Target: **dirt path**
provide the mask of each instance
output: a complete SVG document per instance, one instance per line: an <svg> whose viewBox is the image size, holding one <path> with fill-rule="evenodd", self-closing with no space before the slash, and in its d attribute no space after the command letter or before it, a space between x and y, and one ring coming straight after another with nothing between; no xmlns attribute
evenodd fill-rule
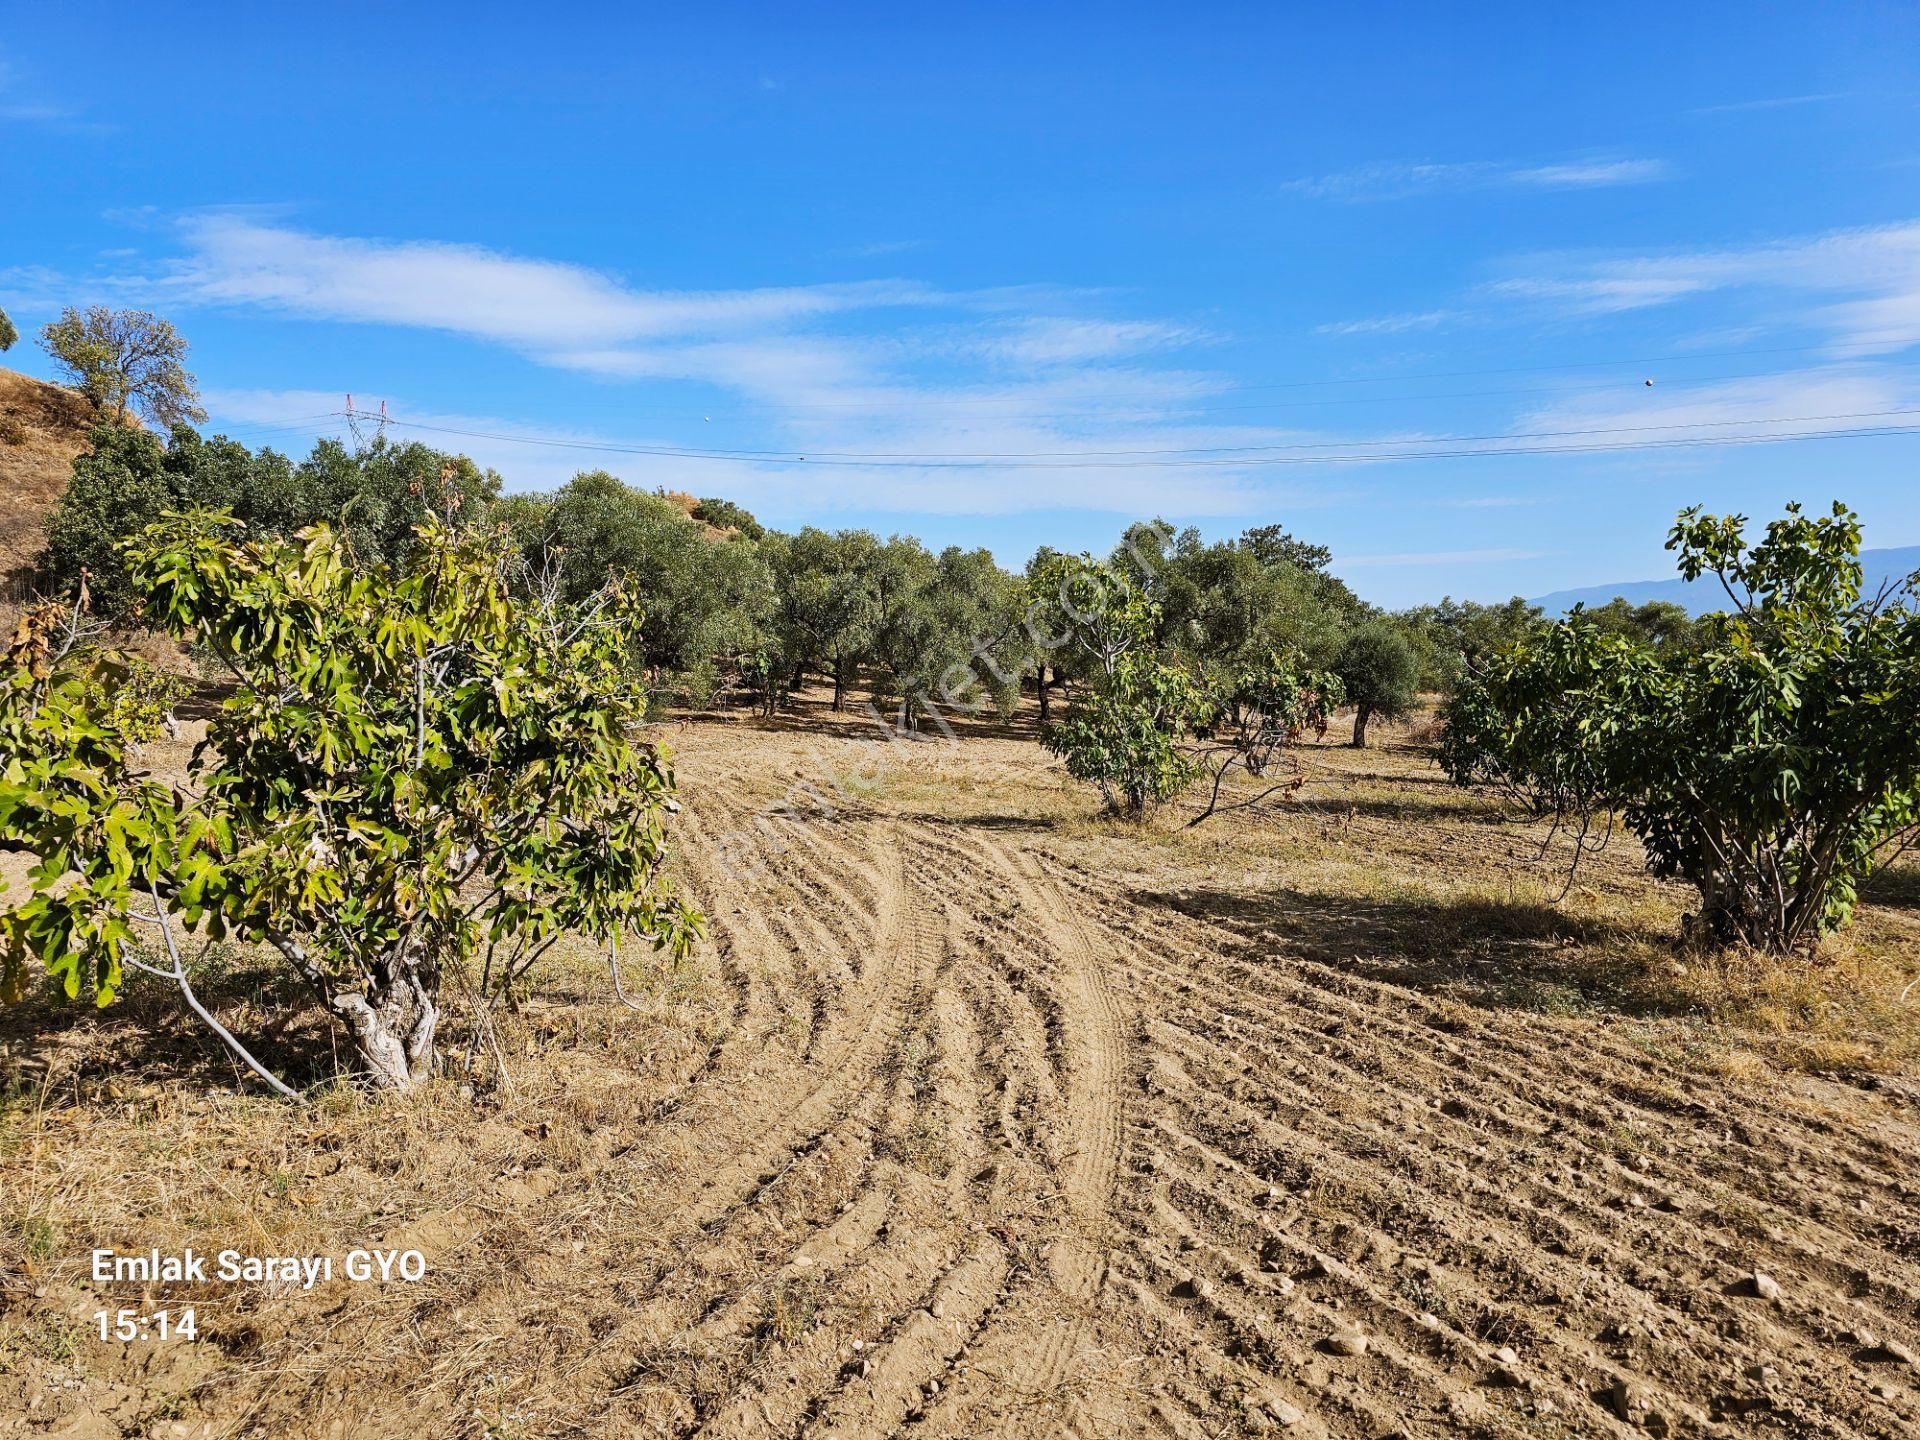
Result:
<svg viewBox="0 0 1920 1440"><path fill-rule="evenodd" d="M875 1096L871 1123L885 1137L932 1125L937 1149L878 1146L849 1209L886 1191L891 1269L864 1257L835 1272L869 1314L866 1335L783 1427L764 1398L728 1412L761 1411L766 1434L1126 1434L1214 1435L1237 1428L1370 1437L1390 1433L1632 1434L1742 1416L1789 1434L1900 1436L1913 1420L1912 1372L1879 1347L1913 1343L1920 1314L1920 1236L1911 1219L1920 1148L1909 1120L1862 1129L1839 1118L1817 1084L1742 1089L1642 1048L1607 1027L1474 1013L1292 956L1168 904L1154 910L1057 854L1047 838L897 816L861 831L879 843L862 858L844 821L819 828L824 873L900 874L899 903L928 946L880 946L907 970L884 993L911 996L931 1067L922 1081L901 1078L876 1059L904 1033L892 1004L875 1005L871 1031L889 1039L849 1050L843 1085ZM1778 1301L1751 1294L1756 1270L1779 1282Z"/></svg>
<svg viewBox="0 0 1920 1440"><path fill-rule="evenodd" d="M927 749L897 783L869 798L832 792L821 764L859 766L857 742L720 731L686 737L679 846L689 887L713 924L700 960L714 1006L696 1044L640 1066L557 1041L547 1047L563 1097L546 1116L463 1107L418 1163L474 1170L459 1203L385 1222L431 1251L444 1288L414 1307L377 1292L284 1296L212 1322L220 1338L188 1351L194 1435L909 1437L1527 1436L1735 1433L1890 1440L1920 1433L1919 1370L1897 1358L1920 1349L1920 1118L1900 1085L1876 1092L1772 1072L1732 1080L1617 1015L1592 1020L1462 1004L1369 978L1302 934L1270 889L1192 891L1147 866L1129 875L1071 829L1022 820L1016 803L1045 773L1033 747L1010 742ZM112 1387L81 1390L100 1436L151 1433L138 1398L162 1374L136 1346ZM988 796L968 819L928 812L924 795ZM831 811L775 804L795 782L831 796ZM215 1215L237 1183L226 1170L194 1205ZM305 1175L314 1162L289 1139L285 1165ZM605 1018L610 1045L631 1017Z"/></svg>

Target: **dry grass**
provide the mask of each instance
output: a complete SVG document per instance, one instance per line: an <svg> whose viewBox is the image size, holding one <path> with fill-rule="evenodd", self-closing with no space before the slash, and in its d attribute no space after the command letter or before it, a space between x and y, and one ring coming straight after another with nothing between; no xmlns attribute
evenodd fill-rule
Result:
<svg viewBox="0 0 1920 1440"><path fill-rule="evenodd" d="M775 1013L746 1034L713 957L647 976L644 1014L617 1005L597 954L556 953L529 1004L496 1017L503 1072L456 995L444 1037L455 1066L415 1096L374 1102L343 1076L332 1034L276 971L232 950L205 987L230 1022L313 1095L294 1108L240 1090L232 1064L158 987L132 986L120 1006L98 1014L36 999L0 1024L0 1281L35 1303L0 1314L0 1414L74 1387L125 1384L128 1356L92 1337L82 1256L93 1247L231 1246L265 1254L340 1254L353 1245L419 1246L434 1266L419 1286L359 1287L348 1302L214 1285L191 1297L219 1341L140 1373L150 1402L194 1414L218 1361L224 1434L246 1433L248 1406L345 1418L348 1433L386 1434L354 1408L407 1376L411 1403L469 1417L468 1434L542 1434L572 1426L580 1396L551 1384L550 1365L632 1319L629 1292L604 1276L650 1276L662 1308L729 1285L754 1318L749 1350L691 1350L670 1326L627 1372L595 1383L670 1427L821 1330L852 1334L857 1320L809 1277L773 1273L761 1262L785 1223L839 1213L856 1180L832 1154L795 1170L729 1246L691 1254L663 1240L734 1105L761 1084L758 1066L805 1043L804 1008ZM1137 907L1205 916L1257 954L1278 951L1425 993L1463 1030L1503 1013L1553 1025L1615 1027L1650 1055L1748 1081L1798 1069L1846 1075L1912 1073L1920 1062L1920 885L1905 871L1874 885L1855 925L1808 964L1679 952L1673 942L1688 895L1647 878L1628 839L1587 861L1563 902L1566 848L1509 819L1486 797L1450 787L1405 731L1386 727L1375 750L1311 747L1308 785L1287 805L1185 828L1190 808L1132 827L1099 817L1095 798L1020 734L992 730L962 747L904 746L862 803L902 818L1019 831L1059 864L1125 887ZM932 1031L910 1028L884 1074L912 1104L882 1145L913 1185L938 1186L951 1167ZM783 749L759 802L806 781L827 788L819 763ZM677 727L689 744L735 746L755 728L730 721ZM853 728L806 743L834 764L861 762ZM1643 1142L1628 1126L1607 1142L1628 1163ZM1018 904L979 921L1017 929ZM1342 1197L1314 1189L1307 1200L1338 1212Z"/></svg>
<svg viewBox="0 0 1920 1440"><path fill-rule="evenodd" d="M1273 945L1476 1006L1566 1017L1630 1016L1674 1052L1738 1071L1757 1058L1796 1070L1847 1076L1920 1071L1920 868L1912 859L1872 880L1854 922L1807 958L1787 961L1745 952L1686 953L1677 944L1683 914L1696 902L1689 888L1649 877L1638 842L1620 833L1570 873L1572 841L1515 816L1489 794L1451 786L1420 739L1434 728L1430 715L1374 727L1375 746L1360 752L1338 742L1342 727L1300 752L1307 783L1294 800L1189 826L1198 804L1173 805L1141 826L1101 815L1094 795L1036 747L1003 783L952 784L942 772L940 748L895 770L886 787L887 802L962 823L1018 824L1050 836L1064 857L1097 873L1135 877L1142 902L1166 903L1226 924L1257 944Z"/></svg>

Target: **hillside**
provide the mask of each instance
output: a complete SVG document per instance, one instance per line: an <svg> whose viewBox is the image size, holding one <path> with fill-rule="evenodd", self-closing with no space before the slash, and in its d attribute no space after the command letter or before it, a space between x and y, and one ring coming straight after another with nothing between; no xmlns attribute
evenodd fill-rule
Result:
<svg viewBox="0 0 1920 1440"><path fill-rule="evenodd" d="M88 402L72 391L8 369L0 369L0 599L13 599L24 578L22 573L42 544L42 525L46 514L65 489L73 460L88 447L87 432L94 415ZM26 432L23 440L10 444L6 419L17 420Z"/></svg>
<svg viewBox="0 0 1920 1440"><path fill-rule="evenodd" d="M1657 600L1680 604L1695 616L1725 608L1725 595L1718 583L1709 577L1693 583L1675 577L1667 579L1606 584L1558 591L1530 600L1551 615L1561 615L1578 603L1594 608L1620 595L1635 606ZM1866 593L1872 594L1885 584L1897 584L1920 568L1920 546L1864 550L1861 554Z"/></svg>

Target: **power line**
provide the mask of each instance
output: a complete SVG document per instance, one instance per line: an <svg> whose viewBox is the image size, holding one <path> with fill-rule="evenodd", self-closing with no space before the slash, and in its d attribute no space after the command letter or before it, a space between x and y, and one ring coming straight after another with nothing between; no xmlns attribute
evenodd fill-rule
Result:
<svg viewBox="0 0 1920 1440"><path fill-rule="evenodd" d="M1684 364L1700 360L1827 352L1837 360L1857 359L1886 350L1884 341L1790 346L1691 352L1531 366L1501 366L1368 377L1341 377L1229 384L1219 388L1225 393L1255 393L1268 391L1387 384L1511 374L1545 374L1614 367ZM755 402L754 408L772 410L860 410L899 407L987 405L1005 403L1001 397L985 395L921 399L914 398L803 402ZM1298 403L1372 403L1376 399L1464 398L1512 394L1553 393L1552 389L1468 392L1464 394L1402 397L1365 397L1353 402L1302 402ZM1760 378L1774 371L1690 378L1673 384L1743 378ZM1920 343L1920 335L1899 343ZM1839 355L1842 350L1859 353Z"/></svg>
<svg viewBox="0 0 1920 1440"><path fill-rule="evenodd" d="M894 461L914 464L928 459L1019 462L1041 460L1162 458L1179 459L1213 455L1259 455L1268 453L1351 449L1357 446L1416 446L1604 436L1753 425L1804 424L1920 415L1920 407L1874 411L1778 417L1747 417L1714 421L1689 421L1664 424L1470 435L1427 435L1399 439L1299 442L1236 446L1189 446L1140 449L965 452L809 451L803 456L792 450L759 450L736 448L659 447L679 457L747 461Z"/></svg>
<svg viewBox="0 0 1920 1440"><path fill-rule="evenodd" d="M466 438L596 453L626 454L697 462L778 464L838 469L999 469L1234 468L1500 456L1609 453L1660 448L1694 448L1920 433L1920 426L1875 426L1750 435L1676 437L1656 440L1590 441L1571 445L1516 444L1534 439L1627 435L1649 430L1706 428L1719 425L1795 424L1920 414L1920 408L1819 416L1775 417L1651 427L1623 427L1561 432L1521 432L1473 437L1331 442L1269 447L1273 450L1294 450L1322 446L1346 453L1218 455L1196 450L1159 452L1155 458L1126 458L1130 452L1055 452L988 456L958 452L878 457L774 451L718 450L581 441L477 431L390 418L389 423L405 428ZM1463 448L1394 451L1380 447L1450 444Z"/></svg>
<svg viewBox="0 0 1920 1440"><path fill-rule="evenodd" d="M1087 401L1084 408L1037 411L994 411L992 419L1038 422L1092 418L1118 411L1151 410L1165 414L1204 415L1471 399L1602 393L1620 388L1621 381L1594 384L1537 386L1402 394L1371 394L1264 401L1247 404L1202 404L1199 394L1188 400L1166 396ZM1381 385L1395 386L1424 381L1500 375L1549 374L1616 367L1690 364L1702 360L1823 352L1842 362L1878 353L1883 364L1904 364L1903 360L1883 353L1885 346L1877 341L1871 346L1828 343L1589 360L1550 365L1486 367L1371 377L1343 377L1226 384L1208 393L1241 394ZM792 412L853 414L871 412L1005 406L1019 401L1018 395L978 394L940 397L909 395L815 402L755 400L729 402L718 407L654 406L629 408L628 414L682 418ZM1662 378L1661 387L1667 390L1774 376L1778 371L1744 371Z"/></svg>

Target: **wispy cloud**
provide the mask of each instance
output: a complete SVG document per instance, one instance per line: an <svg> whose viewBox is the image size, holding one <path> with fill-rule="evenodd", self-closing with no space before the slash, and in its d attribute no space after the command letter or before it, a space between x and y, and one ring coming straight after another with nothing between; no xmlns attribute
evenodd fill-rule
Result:
<svg viewBox="0 0 1920 1440"><path fill-rule="evenodd" d="M1124 514L1163 508L1170 485L1178 484L1182 514L1247 514L1283 495L1317 498L1305 478L1299 492L1254 464L1178 469L1155 462L1160 453L1332 441L1341 437L1269 426L1205 423L1196 412L1231 382L1173 358L1214 338L1200 328L1176 322L1088 312L1099 295L1034 285L956 294L906 279L711 292L642 288L604 271L472 245L313 234L255 214L199 216L172 231L186 251L142 273L109 274L95 283L126 302L243 309L326 321L429 329L511 349L539 363L617 382L706 385L658 435L581 435L490 417L434 414L390 395L396 419L444 427L446 443L499 468L517 485L549 485L578 467L603 465L638 483L686 486L692 464L706 484L782 515L853 508L982 514L1064 506ZM341 403L333 395L220 391L207 401L220 424L262 426ZM712 460L628 452L715 444L700 416L707 410L766 455ZM364 403L375 387L342 378ZM284 433L305 437L311 422Z"/></svg>
<svg viewBox="0 0 1920 1440"><path fill-rule="evenodd" d="M1496 297L1553 302L1559 308L1583 314L1603 314L1662 305L1710 287L1703 280L1691 275L1634 273L1629 266L1610 273L1597 273L1571 278L1525 277L1493 282L1482 287L1481 294Z"/></svg>
<svg viewBox="0 0 1920 1440"><path fill-rule="evenodd" d="M1521 431L1555 433L1605 431L1618 433L1622 439L1672 440L1705 439L1719 444L1745 437L1764 442L1781 436L1909 428L1920 421L1920 381L1904 370L1872 363L1840 362L1691 388L1675 395L1657 389L1636 390L1635 401L1623 404L1611 394L1562 401L1535 409L1520 420Z"/></svg>
<svg viewBox="0 0 1920 1440"><path fill-rule="evenodd" d="M192 254L170 266L160 287L189 302L260 307L313 318L441 329L547 354L786 323L854 309L927 303L937 297L925 287L889 281L717 291L646 291L584 266L509 255L476 245L315 235L227 214L192 218L183 226Z"/></svg>
<svg viewBox="0 0 1920 1440"><path fill-rule="evenodd" d="M1387 335L1435 329L1466 318L1463 311L1443 308L1416 312L1409 312L1323 324L1317 327L1318 333L1341 336Z"/></svg>
<svg viewBox="0 0 1920 1440"><path fill-rule="evenodd" d="M1351 203L1389 201L1426 195L1507 188L1558 189L1591 189L1650 183L1667 178L1671 172L1665 161L1643 158L1590 157L1551 163L1529 163L1482 161L1440 162L1379 162L1340 172L1290 181L1282 188L1311 198Z"/></svg>
<svg viewBox="0 0 1920 1440"><path fill-rule="evenodd" d="M1496 298L1541 302L1568 314L1597 315L1649 308L1710 295L1746 292L1773 297L1771 318L1828 330L1839 346L1858 352L1890 353L1920 343L1920 220L1736 247L1646 256L1545 256L1525 262L1531 273L1489 283L1480 293Z"/></svg>
<svg viewBox="0 0 1920 1440"><path fill-rule="evenodd" d="M977 336L973 346L977 354L1023 366L1050 366L1137 356L1154 351L1189 346L1210 338L1199 328L1148 321L1121 321L1064 317L1028 317L1012 322L994 333Z"/></svg>
<svg viewBox="0 0 1920 1440"><path fill-rule="evenodd" d="M842 248L831 253L841 258L860 259L876 259L913 250L918 248L925 242L915 239L879 240Z"/></svg>
<svg viewBox="0 0 1920 1440"><path fill-rule="evenodd" d="M1792 107L1834 101L1847 98L1851 92L1824 92L1755 99L1698 107L1686 113L1694 115L1706 115L1739 113Z"/></svg>
<svg viewBox="0 0 1920 1440"><path fill-rule="evenodd" d="M112 127L89 120L82 111L65 102L49 100L29 89L22 81L17 70L4 59L0 59L0 122L42 126L76 132L104 133Z"/></svg>
<svg viewBox="0 0 1920 1440"><path fill-rule="evenodd" d="M1669 169L1664 161L1644 159L1576 162L1547 165L1510 171L1508 176L1513 184L1549 189L1606 187L1652 183L1668 177Z"/></svg>

